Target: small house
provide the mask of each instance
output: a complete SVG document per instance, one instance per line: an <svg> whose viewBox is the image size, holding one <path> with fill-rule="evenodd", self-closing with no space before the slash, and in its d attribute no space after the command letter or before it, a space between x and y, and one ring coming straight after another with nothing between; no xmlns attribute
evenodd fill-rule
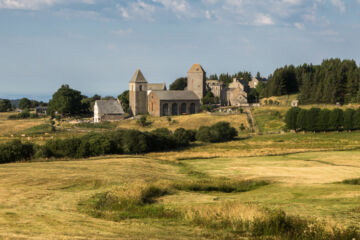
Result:
<svg viewBox="0 0 360 240"><path fill-rule="evenodd" d="M123 120L125 117L125 113L119 100L98 100L95 102L94 109L94 123L98 123L104 121L116 121Z"/></svg>
<svg viewBox="0 0 360 240"><path fill-rule="evenodd" d="M47 107L41 106L35 108L36 114L42 116L46 116L47 114Z"/></svg>

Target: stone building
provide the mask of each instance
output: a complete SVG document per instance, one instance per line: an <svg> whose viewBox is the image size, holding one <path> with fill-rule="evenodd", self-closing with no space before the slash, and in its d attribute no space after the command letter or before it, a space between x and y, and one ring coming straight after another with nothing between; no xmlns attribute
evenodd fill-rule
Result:
<svg viewBox="0 0 360 240"><path fill-rule="evenodd" d="M146 114L148 109L147 104L147 95L148 97L147 90L147 82L145 78L140 70L137 70L134 75L130 81L129 86L129 100L131 112L133 115Z"/></svg>
<svg viewBox="0 0 360 240"><path fill-rule="evenodd" d="M249 86L251 89L255 89L259 83L266 83L267 81L267 79L262 77L255 77L249 82Z"/></svg>
<svg viewBox="0 0 360 240"><path fill-rule="evenodd" d="M161 116L198 113L200 110L200 106L201 100L205 95L207 91L211 91L215 97L218 97L222 106L243 106L248 103L247 99L247 95L250 89L249 85L244 80L235 78L233 82L229 84L229 87L217 80L206 80L206 73L200 64L193 64L187 74L187 89L183 91L166 91L166 84L148 83L140 70L137 70L129 84L129 95L130 107L132 115L144 114L148 113L154 116Z"/></svg>
<svg viewBox="0 0 360 240"><path fill-rule="evenodd" d="M96 102L95 100L94 111L94 122L96 123L104 121L115 121L124 119L125 114L122 107L121 102L118 100L97 100Z"/></svg>
<svg viewBox="0 0 360 240"><path fill-rule="evenodd" d="M192 91L201 99L205 96L206 88L206 73L204 69L202 68L200 64L193 64L189 71L188 70L187 85L187 90Z"/></svg>
<svg viewBox="0 0 360 240"><path fill-rule="evenodd" d="M199 112L200 106L200 100L196 94L192 91L151 91L148 98L148 111L150 115L159 117L162 116L177 115L190 114L194 114Z"/></svg>

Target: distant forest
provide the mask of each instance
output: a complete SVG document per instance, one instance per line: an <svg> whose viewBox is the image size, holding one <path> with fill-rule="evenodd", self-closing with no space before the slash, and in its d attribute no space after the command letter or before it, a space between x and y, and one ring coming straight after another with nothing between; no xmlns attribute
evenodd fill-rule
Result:
<svg viewBox="0 0 360 240"><path fill-rule="evenodd" d="M296 67L292 65L283 67L275 70L273 74L269 76L269 81L263 93L263 97L278 96L296 93L299 93L299 99L302 104L321 103L343 103L360 102L360 93L359 89L360 81L360 69L354 60L327 59L323 61L321 65L311 65L306 64Z"/></svg>

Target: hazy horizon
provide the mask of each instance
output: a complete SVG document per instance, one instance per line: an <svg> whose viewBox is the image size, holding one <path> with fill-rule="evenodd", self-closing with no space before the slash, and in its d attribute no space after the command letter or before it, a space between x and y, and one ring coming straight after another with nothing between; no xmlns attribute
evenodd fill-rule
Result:
<svg viewBox="0 0 360 240"><path fill-rule="evenodd" d="M265 76L271 74L277 67L307 63L320 64L322 60L330 58L353 59L359 64L360 60L360 44L357 40L360 36L360 0L267 0L263 1L257 0L138 0L134 1L94 0L0 0L0 63L2 67L0 74L0 98L9 98L13 99L23 97L46 101L64 83L88 96L95 94L116 96L128 88L128 83L135 71L140 68L149 82L164 82L168 85L177 78L184 76L193 63L200 63L209 74L243 71L249 71L255 74L259 71Z"/></svg>

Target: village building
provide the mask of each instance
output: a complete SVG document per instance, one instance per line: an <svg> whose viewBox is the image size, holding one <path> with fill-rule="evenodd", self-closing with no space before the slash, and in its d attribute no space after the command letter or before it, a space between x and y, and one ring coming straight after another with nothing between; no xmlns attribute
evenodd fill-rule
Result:
<svg viewBox="0 0 360 240"><path fill-rule="evenodd" d="M260 83L267 83L267 79L262 77L255 77L249 82L249 86L251 89L255 89L258 85Z"/></svg>
<svg viewBox="0 0 360 240"><path fill-rule="evenodd" d="M47 107L41 106L39 106L35 108L35 111L37 115L42 116L46 116L47 114Z"/></svg>
<svg viewBox="0 0 360 240"><path fill-rule="evenodd" d="M148 103L149 101L148 107L148 111L150 115L159 117L162 116L177 115L190 114L194 114L199 112L200 106L200 100L196 94L192 91L153 91L149 94Z"/></svg>
<svg viewBox="0 0 360 240"><path fill-rule="evenodd" d="M256 86L260 80L254 78L250 87L247 82L242 79L236 78L230 83L228 87L223 83L217 80L207 80L205 71L200 64L193 64L187 74L187 86L186 90L180 91L172 91L166 90L166 85L163 83L148 83L146 79L140 70L136 71L129 84L129 98L131 114L135 116L141 114L148 114L155 116L167 116L185 114L192 114L200 112L201 99L205 96L208 91L211 91L215 97L218 97L222 106L248 106L248 101L247 99L251 86Z"/></svg>
<svg viewBox="0 0 360 240"><path fill-rule="evenodd" d="M94 122L97 123L104 121L116 121L124 119L125 115L125 113L119 100L96 100L94 106Z"/></svg>

